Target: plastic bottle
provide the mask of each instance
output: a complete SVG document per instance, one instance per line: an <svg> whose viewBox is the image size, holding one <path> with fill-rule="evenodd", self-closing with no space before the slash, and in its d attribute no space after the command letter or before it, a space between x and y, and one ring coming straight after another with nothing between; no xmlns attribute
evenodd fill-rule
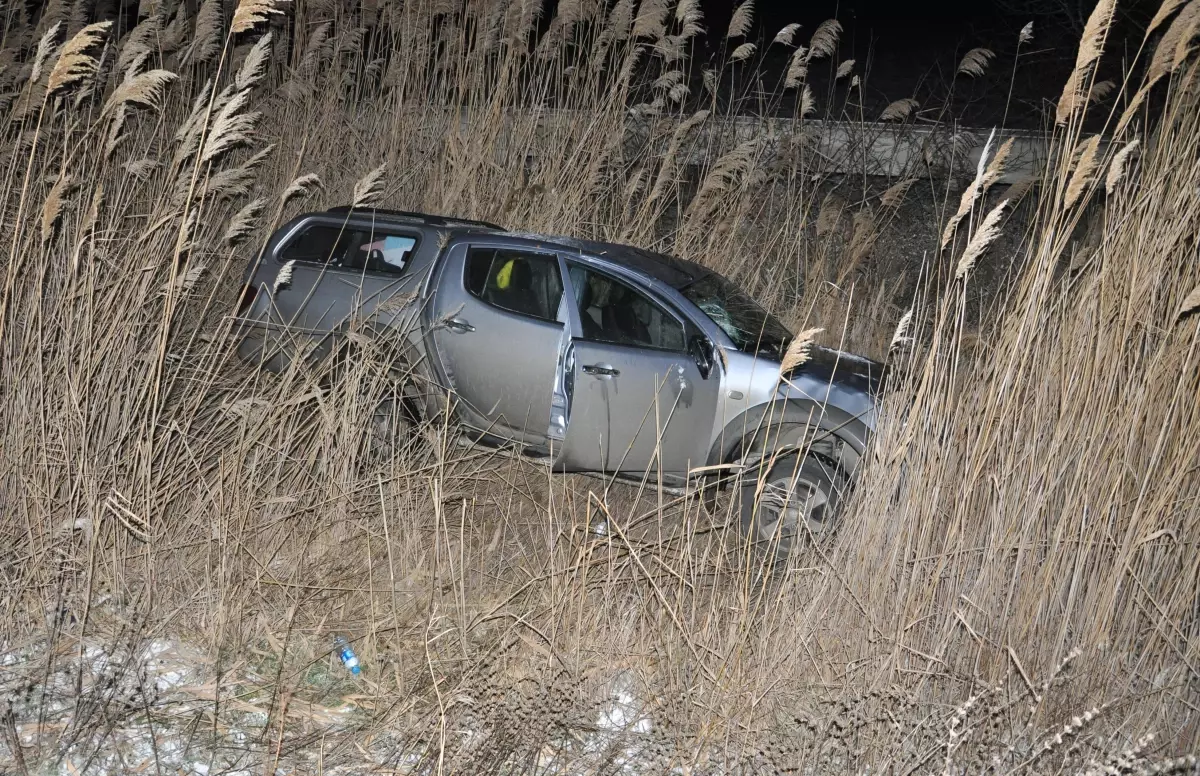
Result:
<svg viewBox="0 0 1200 776"><path fill-rule="evenodd" d="M357 675L360 673L361 669L358 658L348 642L345 638L339 635L335 637L335 643L339 657L343 664L349 669L352 674Z"/></svg>

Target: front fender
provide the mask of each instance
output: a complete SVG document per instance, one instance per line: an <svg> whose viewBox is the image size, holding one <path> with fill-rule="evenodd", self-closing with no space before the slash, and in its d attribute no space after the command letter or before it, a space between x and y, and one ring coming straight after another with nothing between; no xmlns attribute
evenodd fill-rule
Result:
<svg viewBox="0 0 1200 776"><path fill-rule="evenodd" d="M752 466L764 457L779 451L810 449L831 459L844 471L849 473L855 470L866 448L870 432L866 424L859 418L839 408L807 399L778 399L749 409L725 425L710 449L707 463L710 467L736 463L740 469Z"/></svg>

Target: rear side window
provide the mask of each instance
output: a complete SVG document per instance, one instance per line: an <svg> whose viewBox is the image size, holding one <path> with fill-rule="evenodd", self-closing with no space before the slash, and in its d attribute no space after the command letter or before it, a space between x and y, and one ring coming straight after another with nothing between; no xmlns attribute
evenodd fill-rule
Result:
<svg viewBox="0 0 1200 776"><path fill-rule="evenodd" d="M279 255L281 261L293 261L322 264L338 264L342 261L351 237L350 232L341 226L313 225L304 229L285 246Z"/></svg>
<svg viewBox="0 0 1200 776"><path fill-rule="evenodd" d="M563 290L563 286L556 256L529 252L486 248L473 248L468 253L463 283L470 293L485 302L501 309L547 321L556 321Z"/></svg>
<svg viewBox="0 0 1200 776"><path fill-rule="evenodd" d="M417 244L416 236L343 225L313 225L304 229L283 248L279 255L280 260L332 265L346 268L393 274L401 274L407 270Z"/></svg>

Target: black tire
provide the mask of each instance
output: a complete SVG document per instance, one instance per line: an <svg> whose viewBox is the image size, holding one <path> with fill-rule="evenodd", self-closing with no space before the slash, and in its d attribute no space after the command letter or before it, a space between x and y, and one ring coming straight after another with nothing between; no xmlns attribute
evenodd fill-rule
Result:
<svg viewBox="0 0 1200 776"><path fill-rule="evenodd" d="M411 411L402 398L390 396L379 401L374 408L369 424L368 435L368 451L374 456L386 455L394 450L403 448L416 439L416 421Z"/></svg>
<svg viewBox="0 0 1200 776"><path fill-rule="evenodd" d="M360 402L368 403L372 408L366 431L367 454L374 459L385 457L395 451L404 449L418 438L417 428L420 424L421 410L414 374L406 364L393 364L389 369L386 387L382 387L373 379L359 385L348 379L357 360L363 357L359 346L347 340L334 349L327 357L321 385L328 390L337 390L343 387L358 391Z"/></svg>
<svg viewBox="0 0 1200 776"><path fill-rule="evenodd" d="M786 560L798 543L809 538L819 540L827 538L835 528L840 517L842 500L847 490L847 478L831 461L811 453L804 457L794 453L764 462L764 467L770 466L764 474L762 469L745 474L741 487L741 517L743 536L777 560Z"/></svg>

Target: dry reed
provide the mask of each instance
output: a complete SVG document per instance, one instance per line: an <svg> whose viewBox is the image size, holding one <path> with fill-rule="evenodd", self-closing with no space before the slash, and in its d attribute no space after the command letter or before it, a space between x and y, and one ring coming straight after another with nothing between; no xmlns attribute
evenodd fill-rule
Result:
<svg viewBox="0 0 1200 776"><path fill-rule="evenodd" d="M0 758L30 772L179 771L505 773L1025 772L1167 772L1194 766L1196 689L1200 412L1196 405L1197 197L1200 118L1185 23L1149 79L1169 76L1178 87L1135 108L1147 124L1081 155L1058 155L1020 233L1015 186L990 211L984 202L1009 161L989 143L949 230L935 219L944 185L922 161L886 183L839 185L814 122L796 122L814 108L806 67L836 54L840 27L827 21L791 56L781 89L799 97L788 119L746 136L715 97L747 68L712 63L712 104L677 103L701 20L697 3L559 4L561 19L541 19L541 3L411 3L364 6L321 0L274 13L274 4L205 1L194 16L167 4L118 42L117 67L90 65L91 43L62 67L74 96L36 119L55 65L68 7L19 32L32 77L17 85L3 203L4 290L0 307L0 581L4 650ZM739 536L738 498L617 483L550 474L533 461L459 447L446 414L423 417L409 433L378 422L380 402L442 392L410 347L411 290L397 289L347 325L351 359L295 359L269 375L235 359L241 279L273 230L303 209L354 203L504 219L509 226L664 247L728 275L797 327L785 364L803 370L821 325L833 345L889 358L887 395L838 532L771 568ZM1103 107L1082 98L1111 14L1099 8L1082 44L1058 149L1079 148L1078 117ZM262 302L283 322L307 265L268 266ZM912 212L917 254L890 271L879 258ZM331 655L334 632L350 638L365 667L355 679ZM793 438L826 462L850 457L795 425ZM957 262L938 247L983 214ZM268 335L306 355L318 345L284 326ZM902 99L886 120L910 121L918 103ZM977 303L994 272L1008 295Z"/></svg>

